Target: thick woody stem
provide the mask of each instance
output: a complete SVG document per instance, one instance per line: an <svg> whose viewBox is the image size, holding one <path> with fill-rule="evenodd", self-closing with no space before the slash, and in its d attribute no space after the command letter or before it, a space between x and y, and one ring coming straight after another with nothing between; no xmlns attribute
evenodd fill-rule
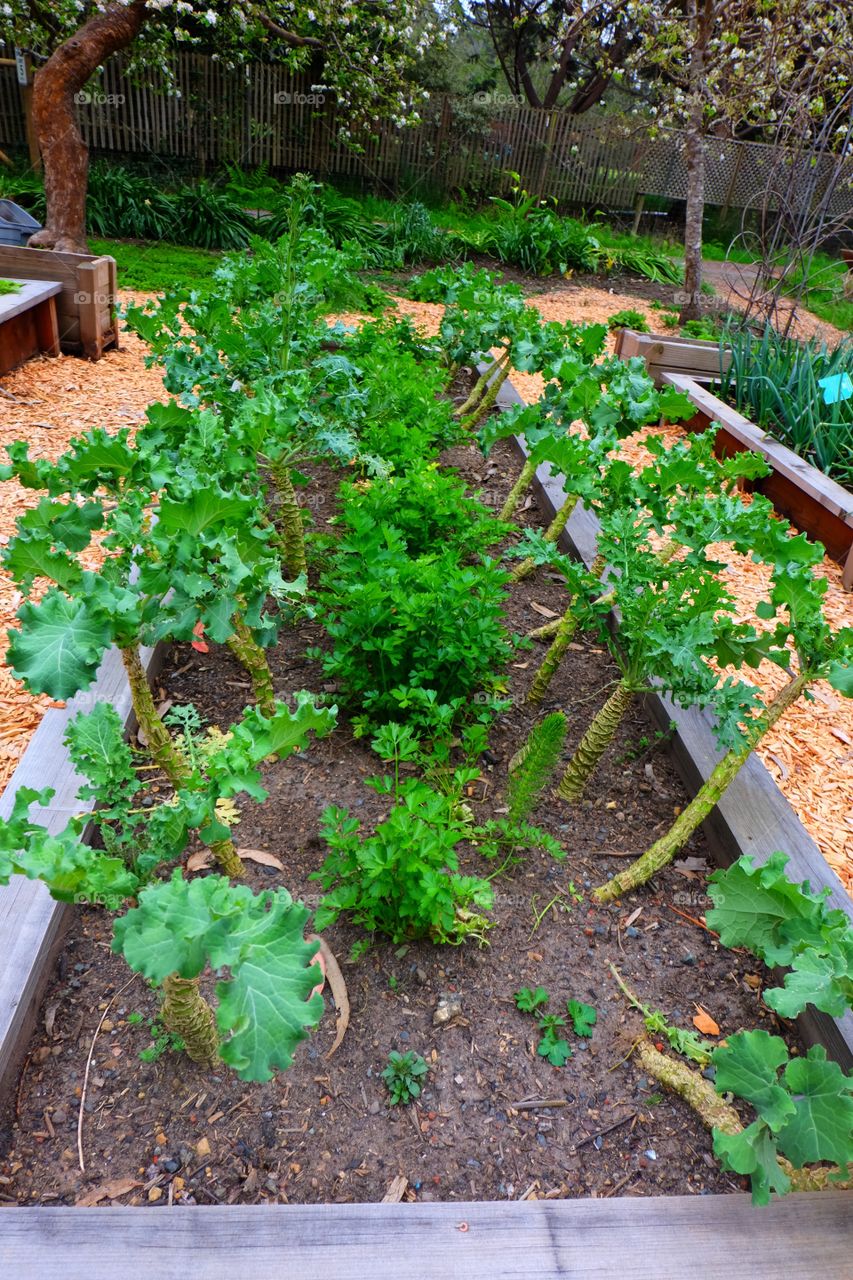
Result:
<svg viewBox="0 0 853 1280"><path fill-rule="evenodd" d="M171 973L163 982L163 1000L161 1011L163 1023L168 1030L182 1039L188 1056L195 1062L212 1069L219 1063L218 1038L213 1011L199 992L199 978L185 979Z"/></svg>

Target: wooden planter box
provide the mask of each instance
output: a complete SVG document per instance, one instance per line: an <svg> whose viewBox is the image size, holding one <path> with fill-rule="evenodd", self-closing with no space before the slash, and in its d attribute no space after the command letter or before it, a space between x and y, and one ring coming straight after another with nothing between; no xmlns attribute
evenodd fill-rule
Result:
<svg viewBox="0 0 853 1280"><path fill-rule="evenodd" d="M94 1208L14 1207L0 1211L0 1275L16 1280L105 1280L137 1274L164 1280L234 1280L235 1275L272 1280L441 1280L542 1280L573 1275L589 1280L693 1280L698 1260L713 1256L714 1268L731 1280L787 1275L846 1276L850 1258L849 1192L790 1195L764 1209L753 1208L747 1195L593 1199L515 1202ZM13 1088L69 913L38 883L16 877L0 893L0 1093ZM852 905L759 761L750 761L724 798L711 834L724 862L746 850L760 857L778 844L793 855L792 874L832 888L832 905ZM19 786L55 787L47 825L58 830L81 805L76 799L78 784L62 741L69 719L96 700L110 700L128 725L132 723L129 694L118 652L107 654L94 686L63 709L48 710L0 801L0 814L7 816ZM679 721L675 755L691 786L708 772L708 725L660 700L660 716ZM807 1040L818 1036L846 1067L853 1061L853 1020L818 1019L803 1027ZM594 552L595 520L578 505L568 524L562 544L590 560ZM544 508L562 503L564 492L553 479L537 476ZM143 655L149 674L158 669L160 650ZM519 403L518 394L506 383L499 404Z"/></svg>
<svg viewBox="0 0 853 1280"><path fill-rule="evenodd" d="M118 325L116 318L116 263L112 257L98 257L0 245L0 277L14 280L59 281L62 289L57 296L57 311L60 348L65 353L84 356L93 360L99 359L105 350L119 347Z"/></svg>
<svg viewBox="0 0 853 1280"><path fill-rule="evenodd" d="M664 372L661 381L685 393L698 409L695 417L682 424L688 430L705 431L714 421L722 426L717 436L717 450L727 454L748 449L763 456L772 468L771 474L753 483L751 487L769 498L777 509L803 531L823 543L829 555L843 565L842 581L847 590L853 590L853 494L730 407L690 376L675 372Z"/></svg>
<svg viewBox="0 0 853 1280"><path fill-rule="evenodd" d="M718 378L720 374L720 347L718 342L692 338L641 333L630 329L619 329L616 336L615 354L624 359L639 357L645 361L647 370L657 386L661 385L665 372L676 372L707 378ZM724 357L724 368L728 368L731 357L727 352Z"/></svg>
<svg viewBox="0 0 853 1280"><path fill-rule="evenodd" d="M60 354L56 300L61 288L60 283L45 281L22 281L19 292L0 295L0 376L40 354L55 356Z"/></svg>

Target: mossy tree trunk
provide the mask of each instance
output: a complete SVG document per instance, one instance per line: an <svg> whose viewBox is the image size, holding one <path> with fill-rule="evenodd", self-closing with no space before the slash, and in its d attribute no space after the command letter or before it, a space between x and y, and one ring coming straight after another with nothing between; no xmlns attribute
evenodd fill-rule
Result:
<svg viewBox="0 0 853 1280"><path fill-rule="evenodd" d="M592 891L597 902L611 901L645 883L672 860L699 826L711 813L758 743L802 693L810 681L809 674L801 674L787 683L771 701L755 723L746 746L723 756L695 797L685 808L667 832L638 859L604 885Z"/></svg>

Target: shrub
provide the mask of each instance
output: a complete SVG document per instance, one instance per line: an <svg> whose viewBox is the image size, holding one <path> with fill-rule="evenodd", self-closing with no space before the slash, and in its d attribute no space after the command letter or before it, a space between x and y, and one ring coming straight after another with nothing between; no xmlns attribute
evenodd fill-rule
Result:
<svg viewBox="0 0 853 1280"><path fill-rule="evenodd" d="M232 250L245 247L249 239L249 223L240 206L231 198L206 180L201 180L196 186L182 186L171 199L174 216L173 227L168 237L178 242L200 248Z"/></svg>
<svg viewBox="0 0 853 1280"><path fill-rule="evenodd" d="M715 341L719 335L717 323L711 317L686 321L681 327L680 331L682 336L693 337L702 340Z"/></svg>

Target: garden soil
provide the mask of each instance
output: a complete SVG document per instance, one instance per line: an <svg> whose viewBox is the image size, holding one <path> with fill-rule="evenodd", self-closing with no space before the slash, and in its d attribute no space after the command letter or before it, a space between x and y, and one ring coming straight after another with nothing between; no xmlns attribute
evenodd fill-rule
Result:
<svg viewBox="0 0 853 1280"><path fill-rule="evenodd" d="M417 1201L728 1193L745 1185L717 1168L709 1134L684 1104L667 1095L631 1061L632 1044L644 1028L615 985L612 963L639 997L687 1029L702 1009L726 1036L742 1028L780 1029L776 1017L760 1003L764 972L748 954L726 951L703 925L707 849L698 833L678 864L621 905L592 908L587 893L660 835L688 799L664 748L638 707L628 717L582 805L570 809L547 792L534 819L562 842L567 855L561 863L537 852L495 882L494 924L483 947L375 944L356 964L348 961L360 933L341 921L323 935L341 964L351 1009L349 1027L337 1052L327 1058L337 1028L331 999L316 1036L300 1047L292 1070L266 1084L245 1084L225 1070L212 1076L171 1051L151 1063L139 1060L158 1008L155 993L110 952L110 920L94 909L75 909L15 1095L0 1120L0 1204L197 1204L379 1201L387 1194ZM280 884L312 903L325 850L318 828L326 805L346 806L368 829L383 817L388 803L364 784L379 762L343 719L335 733L288 760L264 768L270 799L263 808L247 806L236 831L237 845L277 858L282 868L247 860L247 879L255 890ZM160 679L162 697L195 704L208 721L225 727L239 714L250 694L244 672L223 649L201 655L176 645ZM537 718L523 698L544 648L519 646L509 670L513 707L497 720L468 801L480 819L501 811L509 760ZM578 636L543 708L567 713L569 753L617 674L605 649ZM536 1055L536 1020L516 1009L512 994L523 986L547 988L552 1013L565 1015L569 998L587 1002L598 1011L593 1036L584 1040L565 1030L574 1056L560 1069ZM304 650L324 635L307 619L283 636L272 657L276 690L282 697L302 688L334 693ZM471 447L454 448L445 458L494 506L502 502L519 466L508 446L500 446L488 463ZM563 588L540 570L513 591L508 623L520 637L562 608ZM391 1049L421 1053L430 1067L422 1094L411 1106L391 1107L381 1073ZM334 513L333 472L321 478L316 521L321 529ZM472 849L462 850L462 870L480 875L492 870ZM541 524L535 502L528 503L520 519Z"/></svg>

